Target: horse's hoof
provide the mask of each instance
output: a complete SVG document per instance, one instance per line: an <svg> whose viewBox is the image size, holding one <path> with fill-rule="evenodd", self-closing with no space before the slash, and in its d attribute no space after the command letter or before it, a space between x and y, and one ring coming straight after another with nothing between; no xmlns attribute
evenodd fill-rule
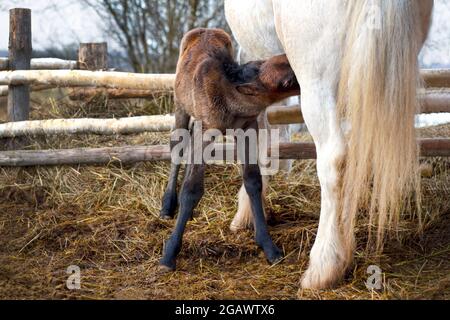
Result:
<svg viewBox="0 0 450 320"><path fill-rule="evenodd" d="M301 280L301 288L309 290L324 290L336 288L343 279L347 269L346 265L343 261L339 261L332 263L325 263L317 266L311 264L304 274Z"/></svg>
<svg viewBox="0 0 450 320"><path fill-rule="evenodd" d="M245 227L240 226L236 224L231 223L230 228L229 228L232 233L237 233L241 231L245 230Z"/></svg>
<svg viewBox="0 0 450 320"><path fill-rule="evenodd" d="M230 227L229 228L232 233L236 233L253 229L253 222L245 223L233 221L230 225Z"/></svg>

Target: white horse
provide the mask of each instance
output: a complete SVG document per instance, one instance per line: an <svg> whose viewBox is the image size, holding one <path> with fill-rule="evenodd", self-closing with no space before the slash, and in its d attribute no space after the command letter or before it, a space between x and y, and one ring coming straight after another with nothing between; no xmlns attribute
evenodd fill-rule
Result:
<svg viewBox="0 0 450 320"><path fill-rule="evenodd" d="M316 239L310 255L310 264L302 279L302 288L319 289L333 287L341 280L352 262L354 247L354 226L358 209L363 205L368 206L371 223L378 225L378 238L381 245L384 230L395 225L398 219L401 203L414 191L418 192L417 157L414 116L419 107L417 96L420 80L418 54L428 34L433 6L432 0L224 0L227 19L237 40L251 58L265 58L285 51L302 87L302 110L305 121L317 147L317 169L322 191L321 215ZM251 210L239 210L232 227L243 226L250 221ZM239 208L250 208L242 189ZM345 119L352 129L346 133L341 125Z"/></svg>

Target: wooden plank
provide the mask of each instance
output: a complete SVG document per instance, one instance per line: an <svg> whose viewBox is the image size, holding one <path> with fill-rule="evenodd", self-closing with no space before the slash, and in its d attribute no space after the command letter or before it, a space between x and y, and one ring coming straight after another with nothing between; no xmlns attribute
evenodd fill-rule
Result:
<svg viewBox="0 0 450 320"><path fill-rule="evenodd" d="M450 69L424 69L420 71L424 81L427 88L450 88Z"/></svg>
<svg viewBox="0 0 450 320"><path fill-rule="evenodd" d="M31 86L30 89L31 93L36 92L38 92L48 90L57 89L56 87L47 85L39 85L35 86ZM9 92L9 87L7 86L0 86L0 97L7 97Z"/></svg>
<svg viewBox="0 0 450 320"><path fill-rule="evenodd" d="M32 70L61 70L59 69L68 70L78 69L78 62L73 60L65 60L54 58L37 58L31 59L30 68ZM0 71L9 70L9 58L0 58Z"/></svg>
<svg viewBox="0 0 450 320"><path fill-rule="evenodd" d="M280 159L316 159L317 156L314 144L312 143L287 143L283 144L280 144ZM420 157L450 157L450 139L421 139L418 141L420 149Z"/></svg>
<svg viewBox="0 0 450 320"><path fill-rule="evenodd" d="M47 85L51 85L55 87L101 87L115 89L148 90L172 91L174 86L175 78L175 74L166 74L162 75L154 74L138 74L114 72L103 72L99 74L82 72L70 72L61 70L49 71L44 70L38 71L34 70L27 73L21 72L0 72L0 85L23 85L28 84ZM423 70L422 72L430 88L436 86L450 88L450 70L445 69L443 70L437 69L435 70Z"/></svg>
<svg viewBox="0 0 450 320"><path fill-rule="evenodd" d="M0 138L9 138L26 136L49 135L74 134L95 134L104 135L127 134L133 134L147 132L165 132L170 131L174 127L175 121L174 116L168 115L159 115L155 116L151 116L133 117L117 119L91 119L87 118L79 119L63 119L47 120L31 121L13 122L0 124Z"/></svg>
<svg viewBox="0 0 450 320"><path fill-rule="evenodd" d="M443 139L424 139L420 140L420 144L421 156L424 157L450 157L450 139L446 139L442 138Z"/></svg>
<svg viewBox="0 0 450 320"><path fill-rule="evenodd" d="M102 96L109 99L154 99L159 97L173 94L172 90L163 91L153 90L144 90L122 89L111 89L90 87L86 88L78 88L70 90L69 94L69 98L73 101L80 101L84 100L91 99L97 96ZM47 90L57 89L58 87L51 85L38 85L30 87L31 92L37 92ZM6 97L8 94L8 86L0 86L0 97Z"/></svg>
<svg viewBox="0 0 450 320"><path fill-rule="evenodd" d="M280 160L292 160L290 159L305 160L316 159L317 157L316 148L314 143L280 143L279 150L279 154Z"/></svg>
<svg viewBox="0 0 450 320"><path fill-rule="evenodd" d="M81 88L79 89L73 89L69 95L69 99L73 101L79 101L88 100L100 96L109 99L153 99L170 94L172 91L162 91L160 92L149 90L118 89L91 88Z"/></svg>
<svg viewBox="0 0 450 320"><path fill-rule="evenodd" d="M10 70L29 70L32 52L31 10L27 9L11 9L10 14L9 54L9 61L8 66ZM20 84L9 83L8 102L8 121L21 121L28 120L30 109L30 89L28 83L18 83Z"/></svg>
<svg viewBox="0 0 450 320"><path fill-rule="evenodd" d="M124 164L129 164L146 161L170 161L170 150L169 146L163 145L158 146L133 146L106 148L87 148L59 150L21 151L6 151L0 152L0 166L8 167L27 166L62 165L77 165L82 164L86 165L103 164L107 164L113 161L119 161ZM316 159L316 154L315 147L313 143L285 143L280 145L280 159ZM419 141L422 157L450 157L450 139L424 139Z"/></svg>
<svg viewBox="0 0 450 320"><path fill-rule="evenodd" d="M421 112L421 114L440 113L450 113L450 90L446 89L442 89L438 90L432 90L426 91L425 95L423 96L424 100ZM267 111L267 117L270 124L275 125L284 125L289 124L304 123L304 121L300 106L296 105L297 106L279 106L269 107Z"/></svg>
<svg viewBox="0 0 450 320"><path fill-rule="evenodd" d="M79 64L79 68L82 70L88 70L93 71L108 70L108 51L107 42L102 43L82 43L80 44L78 60Z"/></svg>
<svg viewBox="0 0 450 320"><path fill-rule="evenodd" d="M31 59L31 70L74 70L79 68L78 63L78 61L72 60L67 60L52 58L38 58L34 59Z"/></svg>
<svg viewBox="0 0 450 320"><path fill-rule="evenodd" d="M45 85L57 87L100 87L114 89L126 89L156 91L170 91L174 89L175 78L175 74L141 74L121 72L98 72L79 70L34 70L30 71L18 71L0 72L0 85Z"/></svg>
<svg viewBox="0 0 450 320"><path fill-rule="evenodd" d="M450 113L450 90L446 89L441 89L439 90L430 90L425 93L423 106L422 107L421 113L425 114L436 113Z"/></svg>
<svg viewBox="0 0 450 320"><path fill-rule="evenodd" d="M84 148L61 150L22 151L12 151L0 152L0 166L11 166L15 167L32 166L42 166L65 165L83 164L87 165L102 164L106 164L117 161L126 164L147 161L151 161L170 160L170 150L168 146L134 146L130 147L102 148Z"/></svg>
<svg viewBox="0 0 450 320"><path fill-rule="evenodd" d="M269 107L267 111L267 118L270 124L275 125L283 125L300 123L304 123L304 120L301 109L299 105L293 106L277 106Z"/></svg>

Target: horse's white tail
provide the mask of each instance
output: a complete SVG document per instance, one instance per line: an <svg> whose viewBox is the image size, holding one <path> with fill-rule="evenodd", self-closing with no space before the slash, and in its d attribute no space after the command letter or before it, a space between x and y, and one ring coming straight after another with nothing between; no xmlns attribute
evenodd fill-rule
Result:
<svg viewBox="0 0 450 320"><path fill-rule="evenodd" d="M397 226L402 206L414 190L420 196L420 188L418 175L416 138L414 126L415 114L419 107L417 94L420 83L418 56L423 40L417 1L399 1L383 0L361 1L350 1L347 20L349 24L340 81L338 103L340 115L351 123L351 132L348 136L349 144L341 188L341 220L345 236L352 237L357 212L361 205L367 205L370 209L370 225L378 225L378 249L382 246L384 230ZM350 244L353 240L348 238Z"/></svg>

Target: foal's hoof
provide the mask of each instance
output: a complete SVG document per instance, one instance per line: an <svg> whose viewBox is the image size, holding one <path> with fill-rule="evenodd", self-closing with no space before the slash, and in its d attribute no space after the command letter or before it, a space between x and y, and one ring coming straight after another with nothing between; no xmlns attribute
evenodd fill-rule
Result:
<svg viewBox="0 0 450 320"><path fill-rule="evenodd" d="M159 269L160 272L165 273L171 273L176 271L176 263L171 261L165 261L163 258L160 262Z"/></svg>
<svg viewBox="0 0 450 320"><path fill-rule="evenodd" d="M172 268L164 265L159 265L158 269L160 273L166 274L167 273L172 273L176 270Z"/></svg>
<svg viewBox="0 0 450 320"><path fill-rule="evenodd" d="M160 214L160 219L163 220L173 220L174 218L174 217L170 215L165 212L161 211Z"/></svg>
<svg viewBox="0 0 450 320"><path fill-rule="evenodd" d="M174 219L176 210L176 205L175 207L172 205L167 205L163 204L163 207L160 212L160 219L165 220L170 220Z"/></svg>
<svg viewBox="0 0 450 320"><path fill-rule="evenodd" d="M282 251L280 249L276 248L270 253L266 255L267 261L270 263L268 264L274 265L279 263L283 260L284 256Z"/></svg>
<svg viewBox="0 0 450 320"><path fill-rule="evenodd" d="M177 209L178 204L177 200L177 196L176 193L166 193L163 198L162 203L162 208L160 212L160 218L163 220L172 220L175 216Z"/></svg>

